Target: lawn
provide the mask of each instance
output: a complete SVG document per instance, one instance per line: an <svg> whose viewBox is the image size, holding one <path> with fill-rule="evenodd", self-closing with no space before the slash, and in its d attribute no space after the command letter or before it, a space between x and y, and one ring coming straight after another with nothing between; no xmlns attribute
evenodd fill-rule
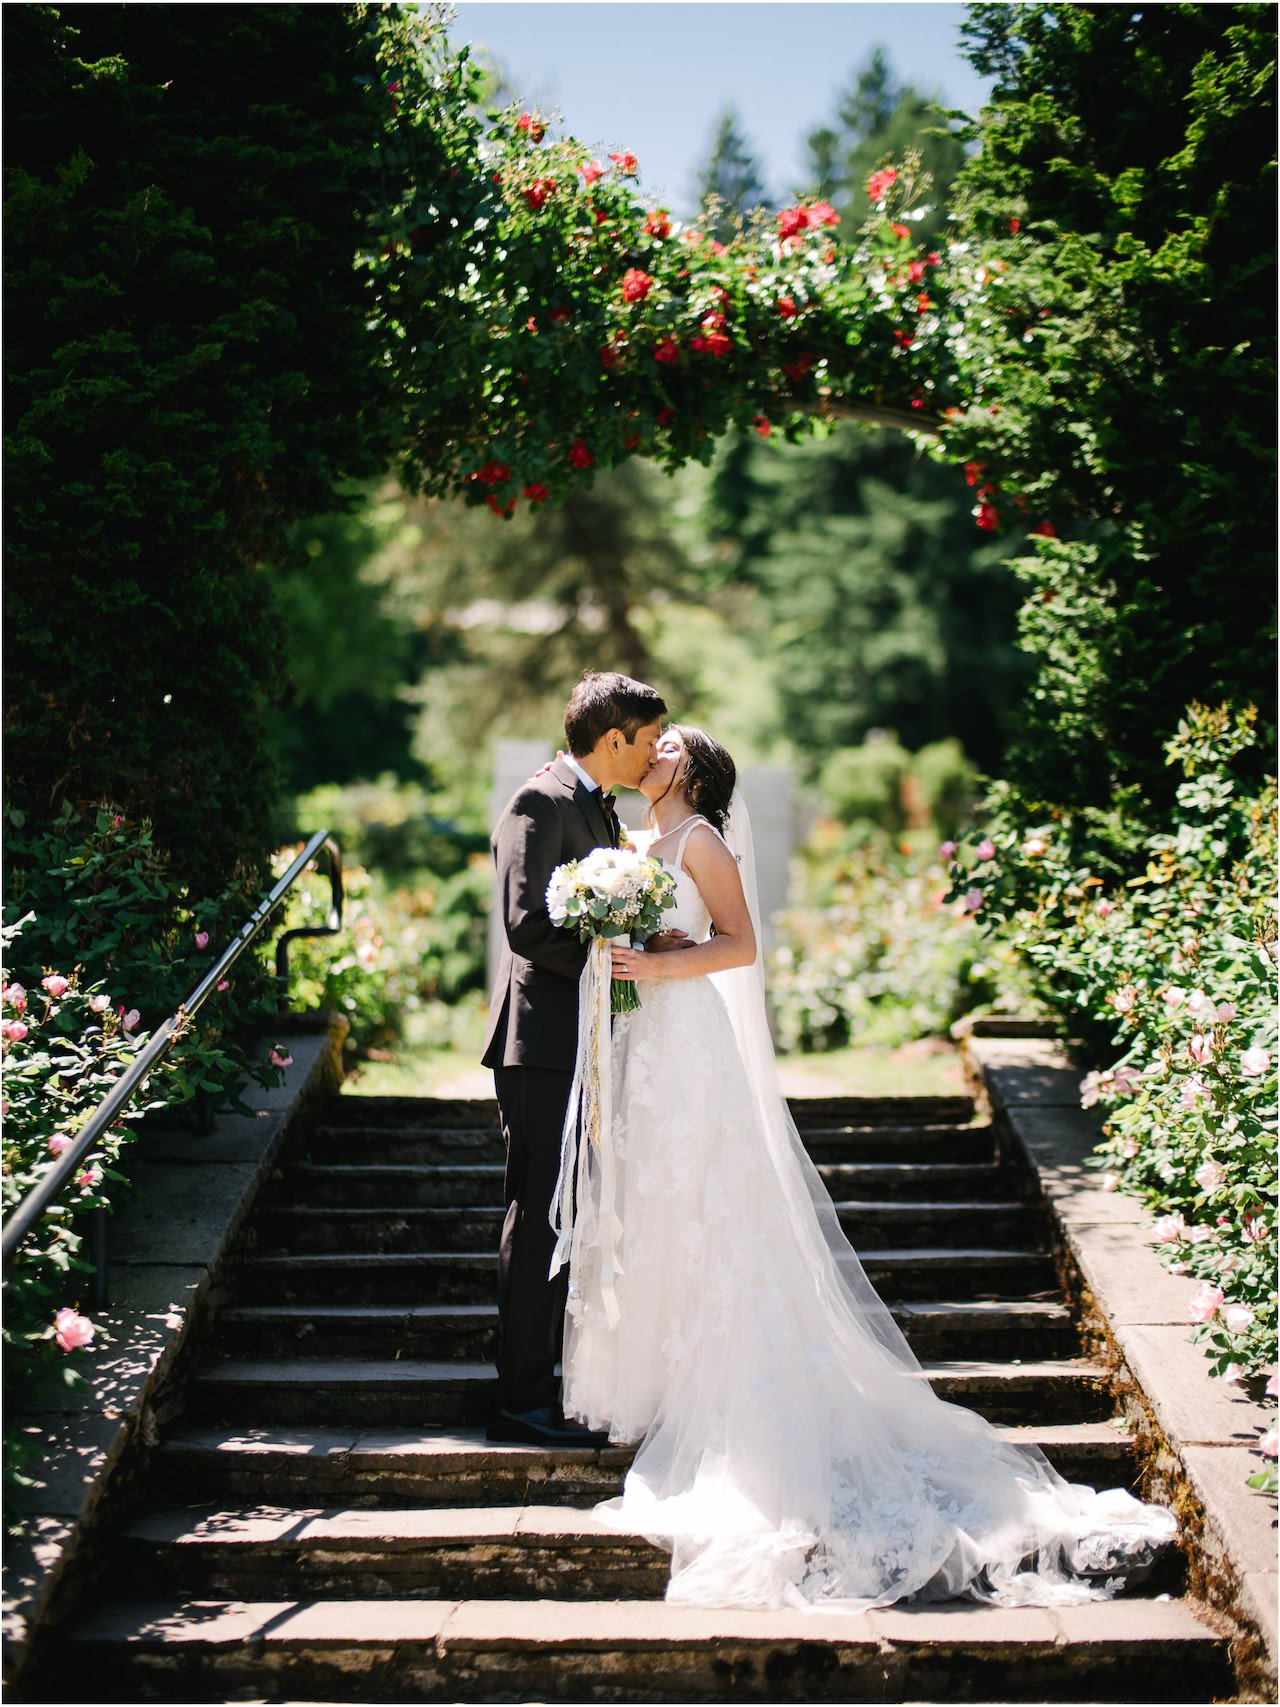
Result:
<svg viewBox="0 0 1280 1707"><path fill-rule="evenodd" d="M785 1055L779 1062L784 1091L790 1096L961 1094L966 1088L958 1051L943 1038L925 1038L894 1048L848 1048L827 1053ZM397 1049L379 1053L378 1058L359 1063L347 1081L344 1094L362 1096L492 1096L492 1076L479 1065L483 1031L483 1015L477 1010L475 1036L446 1049L433 1045L423 1016L411 1016L406 1039Z"/></svg>

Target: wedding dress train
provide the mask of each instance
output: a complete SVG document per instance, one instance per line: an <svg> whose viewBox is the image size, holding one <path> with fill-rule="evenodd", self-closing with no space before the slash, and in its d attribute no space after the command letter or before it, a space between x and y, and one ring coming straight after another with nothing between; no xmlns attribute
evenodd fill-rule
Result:
<svg viewBox="0 0 1280 1707"><path fill-rule="evenodd" d="M601 1294L600 1161L593 1153L579 1189L563 1362L565 1412L638 1448L621 1496L595 1509L603 1521L644 1535L672 1551L668 1600L705 1605L861 1607L962 1595L1009 1606L1103 1599L1145 1572L1176 1530L1172 1515L1118 1490L1098 1492L1065 1482L1036 1448L1011 1444L978 1414L938 1399L843 1235L830 1200L778 1092L758 964L739 973L640 984L641 1008L613 1022L611 1191L618 1231L607 1314ZM671 923L702 941L711 918L681 856L700 820L689 822L672 853L679 902Z"/></svg>

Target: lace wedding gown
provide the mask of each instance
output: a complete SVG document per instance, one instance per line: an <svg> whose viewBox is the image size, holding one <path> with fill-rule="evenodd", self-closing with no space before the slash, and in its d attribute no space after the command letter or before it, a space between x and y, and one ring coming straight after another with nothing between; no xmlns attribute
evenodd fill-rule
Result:
<svg viewBox="0 0 1280 1707"><path fill-rule="evenodd" d="M1143 1573L1175 1532L1173 1515L1118 1490L1099 1492L1064 1482L1037 1449L1012 1445L978 1414L939 1400L844 1238L831 1203L777 1092L772 1049L757 1031L746 1059L721 988L739 974L641 983L641 1008L613 1021L613 1145L617 1325L609 1328L600 1288L599 1161L593 1154L578 1205L563 1359L565 1411L620 1442L640 1442L621 1497L595 1508L603 1521L647 1536L673 1553L668 1600L706 1605L860 1607L963 1595L1008 1606L1102 1599ZM702 941L711 927L706 905L681 860L692 821L672 851L679 903L669 923Z"/></svg>

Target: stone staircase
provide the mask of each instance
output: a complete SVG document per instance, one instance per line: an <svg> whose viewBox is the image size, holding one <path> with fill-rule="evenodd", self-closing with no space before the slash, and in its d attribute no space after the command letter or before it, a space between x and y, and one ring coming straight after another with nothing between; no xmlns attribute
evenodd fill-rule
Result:
<svg viewBox="0 0 1280 1707"><path fill-rule="evenodd" d="M95 1587L30 1699L73 1701L1051 1701L1211 1701L1234 1693L1226 1642L1186 1596L1180 1555L1139 1591L1110 1603L1054 1611L954 1605L856 1614L693 1610L663 1604L666 1556L643 1539L598 1527L588 1507L617 1491L630 1454L487 1445L482 1431L491 1393L502 1147L492 1102L336 1097L262 1197L182 1414L151 1455L143 1507L102 1544ZM965 1097L799 1100L795 1116L875 1284L892 1307L937 1389L1041 1447L1065 1476L1097 1485L1129 1485L1136 1474L1129 1443L1114 1422L1106 1370L1084 1358L1059 1289L1040 1210Z"/></svg>

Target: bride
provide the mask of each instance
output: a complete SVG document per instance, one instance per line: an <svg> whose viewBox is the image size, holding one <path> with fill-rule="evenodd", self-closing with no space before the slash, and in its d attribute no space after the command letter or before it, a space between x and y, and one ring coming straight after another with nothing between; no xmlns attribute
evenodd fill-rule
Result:
<svg viewBox="0 0 1280 1707"><path fill-rule="evenodd" d="M869 1284L781 1097L765 1014L750 834L729 755L702 731L674 725L661 739L643 783L655 832L648 850L676 873L677 910L667 918L696 945L661 956L615 947L613 974L641 985L641 1007L613 1021L611 1118L596 1150L566 1159L579 1190L575 1225L560 1229L571 1267L563 1364L565 1412L638 1448L620 1497L595 1508L598 1518L671 1549L669 1600L706 1605L862 1607L963 1595L1005 1605L1039 1605L1104 1598L1145 1571L1176 1531L1172 1515L1118 1490L1101 1492L1065 1483L1036 1448L1009 1444L981 1416L935 1397L891 1314Z"/></svg>

